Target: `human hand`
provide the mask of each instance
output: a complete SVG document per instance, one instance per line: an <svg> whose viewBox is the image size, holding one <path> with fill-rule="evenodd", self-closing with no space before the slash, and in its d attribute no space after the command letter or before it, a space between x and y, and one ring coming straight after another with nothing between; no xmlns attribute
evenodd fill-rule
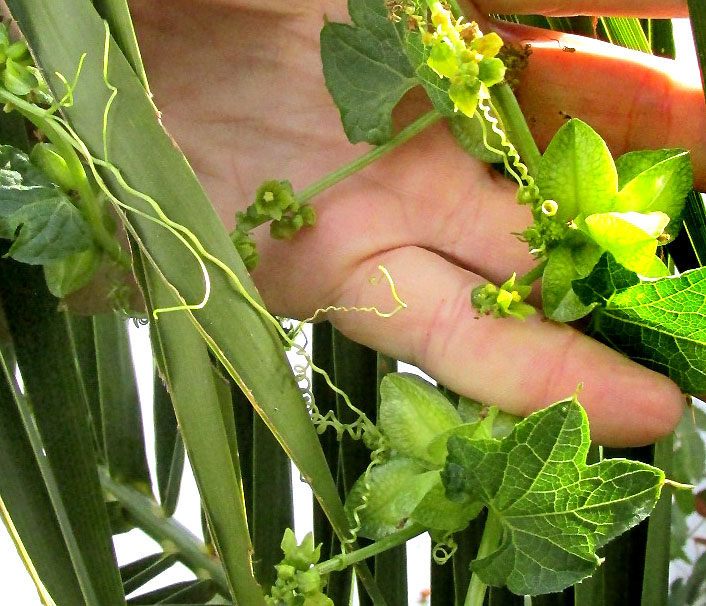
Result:
<svg viewBox="0 0 706 606"><path fill-rule="evenodd" d="M522 415L569 395L582 383L581 402L587 408L595 439L606 444L642 444L670 432L681 415L683 399L678 388L665 377L640 366L569 327L535 317L526 320L478 318L470 305L471 288L486 281L503 282L514 271L523 272L535 265L525 245L514 237L531 222L529 210L515 203L515 185L462 152L444 124L437 124L373 165L316 197L317 224L289 241L273 241L264 233L256 233L261 260L252 277L273 314L304 318L326 305L395 307L387 288L370 284L380 263L389 270L407 309L387 319L359 312L329 314L329 319L349 337L418 366L457 392ZM348 143L323 81L318 41L324 13L333 21L348 21L344 1L316 0L303 4L276 0L210 0L195 10L193 0L130 2L153 90L165 123L193 165L228 228L233 228L235 211L245 209L263 180L289 179L297 191L365 151ZM560 111L586 120L606 138L614 156L631 149L680 146L692 149L697 185L706 186L706 113L699 84L679 81L670 63L591 41L550 42L561 35L502 26L501 36L533 44L534 53L518 94L541 146L561 124ZM551 2L484 1L484 11L552 10ZM644 2L641 17L684 14L684 2ZM568 12L618 12L620 2L569 2ZM424 111L424 102L411 97L397 115L402 123ZM562 45L579 49L574 54L561 51Z"/></svg>

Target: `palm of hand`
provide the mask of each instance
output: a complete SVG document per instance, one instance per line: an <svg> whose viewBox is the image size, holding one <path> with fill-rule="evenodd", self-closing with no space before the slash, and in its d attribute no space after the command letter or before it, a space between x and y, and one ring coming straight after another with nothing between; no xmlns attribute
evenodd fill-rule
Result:
<svg viewBox="0 0 706 606"><path fill-rule="evenodd" d="M302 318L327 305L395 307L388 289L370 284L379 264L387 266L408 309L387 320L363 313L331 314L330 319L351 337L391 355L416 363L455 390L520 414L571 394L581 380L585 383L582 400L588 411L610 404L616 408L593 424L599 439L625 441L624 426L640 415L642 424L633 430L635 442L647 440L676 422L679 406L663 406L680 398L677 388L668 380L630 362L567 327L544 323L536 316L527 322L476 319L469 300L471 288L488 280L501 283L514 271L524 272L533 264L526 247L511 234L522 230L531 220L528 209L514 204L515 187L461 151L443 124L437 124L378 162L315 198L318 225L299 234L292 242L271 241L266 233L256 234L262 260L253 277L272 313ZM323 80L318 41L324 13L332 20L347 21L344 3L325 0L292 7L277 0L248 4L249 0L210 3L194 11L192 2L174 1L167 6L150 0L131 4L156 101L167 126L193 165L227 226L233 227L235 210L245 209L260 184L267 179L289 179L297 191L365 151L348 143ZM423 104L411 101L403 107L404 121L425 111ZM649 394L638 401L630 394L650 380ZM606 394L618 395L606 403Z"/></svg>

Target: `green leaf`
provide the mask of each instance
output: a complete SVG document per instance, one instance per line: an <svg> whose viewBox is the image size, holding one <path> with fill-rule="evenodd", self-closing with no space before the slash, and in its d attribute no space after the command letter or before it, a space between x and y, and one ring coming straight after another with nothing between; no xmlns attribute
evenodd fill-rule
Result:
<svg viewBox="0 0 706 606"><path fill-rule="evenodd" d="M439 76L427 63L430 51L422 42L421 35L417 32L411 32L406 35L406 53L415 73L433 105L442 115L449 117L455 115L454 104L451 100L448 93L450 81Z"/></svg>
<svg viewBox="0 0 706 606"><path fill-rule="evenodd" d="M576 400L567 400L553 405L532 415L518 424L512 434L502 440L472 440L456 437L449 438L449 453L442 477L449 499L480 498L502 522L504 531L501 545L488 556L474 562L471 567L485 583L496 586L505 585L516 594L531 594L556 592L590 575L601 562L594 551L646 517L657 502L664 479L663 472L646 464L619 459L610 459L587 467L586 460L590 441L586 414Z"/></svg>
<svg viewBox="0 0 706 606"><path fill-rule="evenodd" d="M436 466L437 462L431 458L426 448L436 436L461 424L461 418L449 400L432 385L415 375L400 373L393 373L385 376L380 385L381 402L379 416L379 427L388 439L392 449L399 455L416 458Z"/></svg>
<svg viewBox="0 0 706 606"><path fill-rule="evenodd" d="M448 119L448 124L452 133L460 145L472 156L484 162L491 163L503 162L501 155L486 148L483 141L483 129L479 118L480 114L476 114L472 119L462 113L458 113ZM489 146L499 150L502 146L500 138L486 123L486 136Z"/></svg>
<svg viewBox="0 0 706 606"><path fill-rule="evenodd" d="M57 298L63 298L87 285L95 275L101 263L102 253L95 245L86 249L72 254L57 261L44 264L44 275L50 292Z"/></svg>
<svg viewBox="0 0 706 606"><path fill-rule="evenodd" d="M481 422L481 426L486 424L487 419L491 421L490 435L482 437L502 438L510 434L521 417L516 416L501 410L494 406L489 406L465 397L459 397L458 411L460 415L465 423Z"/></svg>
<svg viewBox="0 0 706 606"><path fill-rule="evenodd" d="M642 150L628 152L622 155L615 160L615 164L618 175L618 188L622 189L632 180L642 173L662 162L685 152L685 150L678 148L666 148L668 149Z"/></svg>
<svg viewBox="0 0 706 606"><path fill-rule="evenodd" d="M603 304L616 292L640 283L640 279L637 274L618 263L612 254L606 252L601 257L590 274L585 278L573 281L573 288L583 304L588 305L595 303Z"/></svg>
<svg viewBox="0 0 706 606"><path fill-rule="evenodd" d="M359 516L361 525L359 535L367 538L378 539L407 527L411 524L412 513L426 495L438 481L438 471L429 471L420 461L402 457L396 457L372 469L356 481L345 504L351 525L355 526L355 515Z"/></svg>
<svg viewBox="0 0 706 606"><path fill-rule="evenodd" d="M484 506L481 501L475 501L471 503L460 503L446 498L445 490L438 472L437 481L421 500L411 515L412 521L422 525L427 528L449 532L455 532L461 530L467 526L469 522L481 512Z"/></svg>
<svg viewBox="0 0 706 606"><path fill-rule="evenodd" d="M19 261L31 264L43 264L58 260L89 247L92 242L89 229L80 213L67 196L30 162L26 154L10 146L2 145L0 149L0 237L15 240L8 254Z"/></svg>
<svg viewBox="0 0 706 606"><path fill-rule="evenodd" d="M594 311L592 332L614 348L652 369L667 375L687 393L703 393L706 389L706 330L703 319L706 314L706 268L686 272L679 277L668 277L653 281L646 281L614 293L603 307Z"/></svg>
<svg viewBox="0 0 706 606"><path fill-rule="evenodd" d="M577 243L572 239L566 239L550 252L547 264L542 276L542 294L543 310L546 317L563 322L573 321L589 314L594 305L592 303L584 304L579 298L572 288L572 282L577 279L586 276L601 253L600 249L585 238L580 238Z"/></svg>
<svg viewBox="0 0 706 606"><path fill-rule="evenodd" d="M586 215L610 211L613 198L617 192L618 176L611 155L604 141L590 126L578 119L571 119L556 133L542 157L537 178L537 184L543 198L555 200L558 204L557 220L563 222L573 219L580 213Z"/></svg>
<svg viewBox="0 0 706 606"><path fill-rule="evenodd" d="M590 215L586 217L585 224L587 231L596 243L602 248L611 252L619 263L629 269L647 277L661 277L669 274L665 265L655 256L658 244L658 238L662 233L669 222L669 217L664 213L658 211L645 214L636 212L610 212Z"/></svg>
<svg viewBox="0 0 706 606"><path fill-rule="evenodd" d="M681 227L681 216L687 196L692 189L693 179L693 170L691 165L689 153L683 150L660 150L666 153L671 152L671 156L657 163L636 175L622 187L615 198L613 210L617 212L623 212L634 211L642 213L663 212L671 219L668 233L675 237ZM636 163L632 163L630 168L634 169ZM645 152L634 152L638 154Z"/></svg>
<svg viewBox="0 0 706 606"><path fill-rule="evenodd" d="M151 496L151 481L147 461L141 411L125 318L115 313L93 316L96 361L97 367L104 444L110 474L119 481L130 483L147 494Z"/></svg>
<svg viewBox="0 0 706 606"><path fill-rule="evenodd" d="M365 8L365 0L350 0L349 11L358 24L354 26L338 23L326 22L322 30L320 38L323 69L327 87L341 114L342 123L347 136L352 143L363 141L378 145L392 137L393 131L391 111L405 93L418 83L402 47L402 43L396 26L390 22L385 25Z"/></svg>

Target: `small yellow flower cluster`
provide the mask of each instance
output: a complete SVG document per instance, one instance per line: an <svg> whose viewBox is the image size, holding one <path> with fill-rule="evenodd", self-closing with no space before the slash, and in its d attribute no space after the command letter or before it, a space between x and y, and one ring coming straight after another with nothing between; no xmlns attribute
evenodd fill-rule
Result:
<svg viewBox="0 0 706 606"><path fill-rule="evenodd" d="M502 40L496 33L482 34L475 22L464 22L463 18L455 19L450 10L437 1L431 4L431 19L434 31L423 30L422 39L425 45L431 49L427 63L439 76L450 79L449 95L457 110L470 117L474 114L480 98L488 96L488 88L502 81L505 75L505 67L502 61L496 57L503 44Z"/></svg>

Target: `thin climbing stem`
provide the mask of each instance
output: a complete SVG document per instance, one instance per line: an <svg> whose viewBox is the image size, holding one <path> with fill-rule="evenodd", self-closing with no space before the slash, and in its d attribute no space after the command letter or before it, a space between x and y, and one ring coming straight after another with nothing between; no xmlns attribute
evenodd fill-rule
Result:
<svg viewBox="0 0 706 606"><path fill-rule="evenodd" d="M383 538L366 547L349 552L340 554L315 566L317 570L321 575L342 570L365 559L376 555L399 545L403 544L407 541L425 532L425 529L419 525L413 525L408 528Z"/></svg>
<svg viewBox="0 0 706 606"><path fill-rule="evenodd" d="M431 110L403 129L387 142L374 148L351 162L330 173L320 180L302 190L296 194L296 201L302 204L323 191L361 170L415 136L439 120L442 115L436 110Z"/></svg>
<svg viewBox="0 0 706 606"><path fill-rule="evenodd" d="M205 548L203 543L188 530L172 518L166 517L157 503L134 488L114 480L109 474L105 468L99 466L98 471L102 487L113 496L129 514L133 522L149 536L162 545L172 545L176 551L179 559L187 564L193 570L199 570L208 574L220 589L225 592L229 592L228 584L223 567L218 559L210 555Z"/></svg>
<svg viewBox="0 0 706 606"><path fill-rule="evenodd" d="M488 513L476 559L479 560L489 556L497 547L500 542L503 528L500 517L488 508ZM487 589L487 585L480 579L476 573L473 573L470 581L466 598L464 602L464 606L482 606L484 601Z"/></svg>
<svg viewBox="0 0 706 606"><path fill-rule="evenodd" d="M536 178L541 155L513 92L508 84L501 84L490 88L492 106L496 111L508 138L517 150L522 160L527 167L529 174Z"/></svg>

